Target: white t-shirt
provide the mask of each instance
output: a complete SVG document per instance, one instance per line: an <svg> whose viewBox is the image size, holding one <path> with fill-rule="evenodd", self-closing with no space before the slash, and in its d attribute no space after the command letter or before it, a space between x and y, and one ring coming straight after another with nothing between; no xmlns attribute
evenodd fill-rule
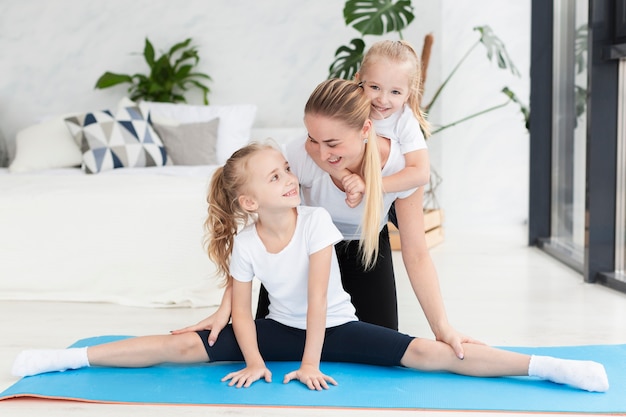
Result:
<svg viewBox="0 0 626 417"><path fill-rule="evenodd" d="M287 158L291 169L300 181L303 205L310 206L324 207L330 214L334 223L343 235L344 240L358 240L360 236L360 228L364 207L364 200L357 206L351 209L345 202L346 194L333 183L330 175L321 169L305 151L305 141L295 140L288 143L286 149ZM390 141L390 151L388 159L382 170L382 175L387 176L400 171L405 165L405 160L400 151L400 145L394 141ZM387 214L393 202L398 198L405 198L411 195L416 189L394 193L383 193L383 211L384 215L381 221L379 231L387 224Z"/></svg>
<svg viewBox="0 0 626 417"><path fill-rule="evenodd" d="M426 142L418 120L409 106L405 104L402 109L393 114L389 118L377 120L372 119L376 133L380 136L388 138L399 143L402 154L427 148Z"/></svg>
<svg viewBox="0 0 626 417"><path fill-rule="evenodd" d="M278 253L269 253L258 235L254 224L246 226L235 236L230 265L230 273L235 280L249 283L256 276L264 285L268 292L270 304L268 317L285 325L306 330L308 277L309 271L309 256L320 250L341 240L342 236L333 224L329 214L323 208L299 206L295 232L287 246ZM334 327L357 319L350 297L343 289L337 258L333 248L328 289L326 327Z"/></svg>

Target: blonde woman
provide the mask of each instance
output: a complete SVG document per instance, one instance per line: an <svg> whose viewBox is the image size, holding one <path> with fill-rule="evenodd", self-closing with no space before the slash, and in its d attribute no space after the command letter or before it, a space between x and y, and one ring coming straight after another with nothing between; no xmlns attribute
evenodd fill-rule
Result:
<svg viewBox="0 0 626 417"><path fill-rule="evenodd" d="M371 101L360 82L334 79L320 83L307 101L304 112L304 121L308 134L306 140L290 142L287 149L287 158L300 181L304 204L326 208L344 237L336 246L344 288L350 294L360 320L398 330L397 299L391 252L386 224L387 214L392 204L395 205L402 246L402 257L412 286L436 339L449 344L460 358L464 357L462 344L473 340L458 332L449 324L439 288L438 278L425 241L423 218L423 187L406 191L383 192L382 179L403 170L406 163L398 142L377 135L370 117ZM350 207L344 202L346 190L353 185L342 176L347 169L363 180L363 200L355 207ZM267 298L262 288L257 316L262 318L267 311Z"/></svg>

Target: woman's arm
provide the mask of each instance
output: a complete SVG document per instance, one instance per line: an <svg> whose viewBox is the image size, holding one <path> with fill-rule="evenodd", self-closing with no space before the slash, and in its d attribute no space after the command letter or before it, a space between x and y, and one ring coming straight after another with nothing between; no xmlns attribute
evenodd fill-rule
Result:
<svg viewBox="0 0 626 417"><path fill-rule="evenodd" d="M423 188L420 188L409 197L396 200L395 204L398 223L403 261L413 289L430 326L437 340L445 342L453 348L459 358L463 358L463 352L462 343L467 342L477 343L476 341L460 334L449 324L435 268L429 253L425 238L423 210Z"/></svg>
<svg viewBox="0 0 626 417"><path fill-rule="evenodd" d="M172 331L171 334L179 334L204 330L211 330L208 339L209 346L213 346L216 341L221 331L230 321L232 306L232 278L225 288L221 303L218 309L213 314L194 325L188 326L184 328Z"/></svg>
<svg viewBox="0 0 626 417"><path fill-rule="evenodd" d="M259 379L264 378L266 382L271 382L271 372L267 368L258 348L256 328L252 315L251 299L252 287L252 282L241 282L233 279L232 313L233 329L239 346L246 362L246 368L236 372L230 373L223 378L222 381L230 380L229 386L248 387L254 382Z"/></svg>
<svg viewBox="0 0 626 417"><path fill-rule="evenodd" d="M312 254L309 258L309 273L307 293L307 321L305 346L300 369L287 374L284 379L285 384L295 378L312 389L319 390L328 388L327 381L336 386L334 379L321 373L320 368L321 353L324 341L326 326L328 284L332 259L333 246L331 245Z"/></svg>

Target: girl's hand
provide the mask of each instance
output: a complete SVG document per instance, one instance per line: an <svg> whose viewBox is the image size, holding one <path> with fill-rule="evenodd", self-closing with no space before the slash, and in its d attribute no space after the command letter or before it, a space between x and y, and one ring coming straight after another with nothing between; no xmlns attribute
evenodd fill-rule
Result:
<svg viewBox="0 0 626 417"><path fill-rule="evenodd" d="M316 367L312 366L302 365L299 370L288 373L284 378L283 383L287 383L294 379L298 380L312 390L317 390L328 389L328 385L327 382L337 386L337 382L331 377L324 374Z"/></svg>
<svg viewBox="0 0 626 417"><path fill-rule="evenodd" d="M218 308L218 310L213 314L194 325L188 326L184 328L169 332L174 335L189 332L193 332L205 330L209 330L211 331L208 338L208 342L209 346L213 346L217 339L221 331L230 322L230 309L222 308Z"/></svg>
<svg viewBox="0 0 626 417"><path fill-rule="evenodd" d="M358 193L352 194L346 193L346 197L345 201L347 205L351 208L353 208L359 205L362 200L363 196L363 194L362 193Z"/></svg>
<svg viewBox="0 0 626 417"><path fill-rule="evenodd" d="M225 376L221 381L224 382L230 380L228 386L235 386L238 388L244 387L246 388L256 381L262 378L269 383L271 382L271 371L263 365L253 366L246 366L246 368L236 372L232 372Z"/></svg>
<svg viewBox="0 0 626 417"><path fill-rule="evenodd" d="M459 359L463 359L464 355L463 344L468 343L484 345L484 343L482 342L460 333L450 326L448 326L445 330L440 332L436 336L436 340L450 345Z"/></svg>
<svg viewBox="0 0 626 417"><path fill-rule="evenodd" d="M342 177L342 186L345 191L346 195L346 203L349 207L353 208L357 206L361 201L363 197L365 190L365 184L363 180L359 175L355 174L350 174Z"/></svg>

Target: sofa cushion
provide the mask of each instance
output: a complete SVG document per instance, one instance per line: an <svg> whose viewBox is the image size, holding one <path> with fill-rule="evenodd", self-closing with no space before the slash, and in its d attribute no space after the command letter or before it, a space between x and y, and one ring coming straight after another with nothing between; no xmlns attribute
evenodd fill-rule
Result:
<svg viewBox="0 0 626 417"><path fill-rule="evenodd" d="M160 138L151 126L149 113L145 118L138 106L120 107L115 116L108 110L93 112L82 114L65 119L67 126L78 144L82 153L82 166L85 172L91 174L118 168L161 166L166 165L168 159L166 150Z"/></svg>

